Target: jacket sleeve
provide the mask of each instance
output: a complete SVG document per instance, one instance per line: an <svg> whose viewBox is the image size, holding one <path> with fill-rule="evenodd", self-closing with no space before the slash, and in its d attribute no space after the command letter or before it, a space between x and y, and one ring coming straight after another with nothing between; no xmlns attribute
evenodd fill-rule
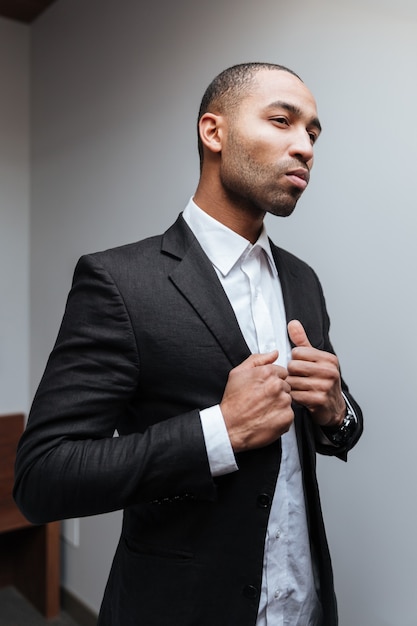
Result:
<svg viewBox="0 0 417 626"><path fill-rule="evenodd" d="M114 437L119 421L124 418L130 400L136 391L140 375L139 350L124 301L112 277L92 254L79 260L58 336L33 402L26 429L17 449L14 496L19 507L27 518L34 523L43 523L54 520L97 514L124 508L134 504L168 498L214 499L215 487L210 473L198 409L176 416L145 428L143 432Z"/></svg>

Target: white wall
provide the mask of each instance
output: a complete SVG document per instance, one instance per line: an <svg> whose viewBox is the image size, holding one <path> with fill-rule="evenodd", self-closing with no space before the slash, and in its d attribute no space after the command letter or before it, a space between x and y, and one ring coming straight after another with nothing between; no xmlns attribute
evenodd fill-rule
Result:
<svg viewBox="0 0 417 626"><path fill-rule="evenodd" d="M412 315L416 305L415 184L417 126L415 122L417 38L417 9L414 2L363 0L345 2L301 0L291 6L271 0L213 0L209 3L188 0L162 1L145 10L134 0L59 0L33 25L33 179L31 251L32 316L31 320L32 392L38 382L57 332L76 259L80 254L158 233L170 224L194 190L198 172L194 123L202 91L217 72L234 63L253 59L284 63L298 72L317 96L324 131L317 148L317 159L311 183L294 216L287 221L267 219L274 240L311 262L322 278L333 323L333 341L341 359L344 374L365 412L366 434L347 465L325 458L319 464L324 509L334 562L341 626L416 626L414 563L417 559L414 445L417 433L414 417L414 391L416 340ZM81 521L80 548L65 547L64 584L94 609L98 608L118 534L120 517L119 513Z"/></svg>
<svg viewBox="0 0 417 626"><path fill-rule="evenodd" d="M1 87L0 108L0 287L1 293L0 316L0 413L27 411L29 406L29 241L29 43L30 32L28 27L0 18L0 83Z"/></svg>

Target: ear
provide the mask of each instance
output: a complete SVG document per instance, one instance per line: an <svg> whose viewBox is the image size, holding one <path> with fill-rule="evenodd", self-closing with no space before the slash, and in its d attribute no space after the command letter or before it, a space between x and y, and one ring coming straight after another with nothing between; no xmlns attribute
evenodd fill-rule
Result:
<svg viewBox="0 0 417 626"><path fill-rule="evenodd" d="M201 140L205 148L214 153L218 153L222 150L223 127L223 116L206 112L208 113L203 114L199 122L199 131Z"/></svg>

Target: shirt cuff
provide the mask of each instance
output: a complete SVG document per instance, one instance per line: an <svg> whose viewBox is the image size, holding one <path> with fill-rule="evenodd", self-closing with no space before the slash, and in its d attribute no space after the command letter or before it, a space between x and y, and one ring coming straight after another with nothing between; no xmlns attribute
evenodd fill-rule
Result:
<svg viewBox="0 0 417 626"><path fill-rule="evenodd" d="M210 469L213 477L224 475L238 470L233 450L230 441L222 413L219 405L216 405L200 411L200 416L206 447Z"/></svg>

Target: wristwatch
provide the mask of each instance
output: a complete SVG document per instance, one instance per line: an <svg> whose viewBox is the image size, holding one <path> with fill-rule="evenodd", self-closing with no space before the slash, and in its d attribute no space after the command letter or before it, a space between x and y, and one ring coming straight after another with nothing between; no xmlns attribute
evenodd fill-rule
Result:
<svg viewBox="0 0 417 626"><path fill-rule="evenodd" d="M342 423L340 426L322 426L322 429L327 438L336 446L342 446L347 443L356 429L357 421L355 414L349 404L346 402L346 413Z"/></svg>

